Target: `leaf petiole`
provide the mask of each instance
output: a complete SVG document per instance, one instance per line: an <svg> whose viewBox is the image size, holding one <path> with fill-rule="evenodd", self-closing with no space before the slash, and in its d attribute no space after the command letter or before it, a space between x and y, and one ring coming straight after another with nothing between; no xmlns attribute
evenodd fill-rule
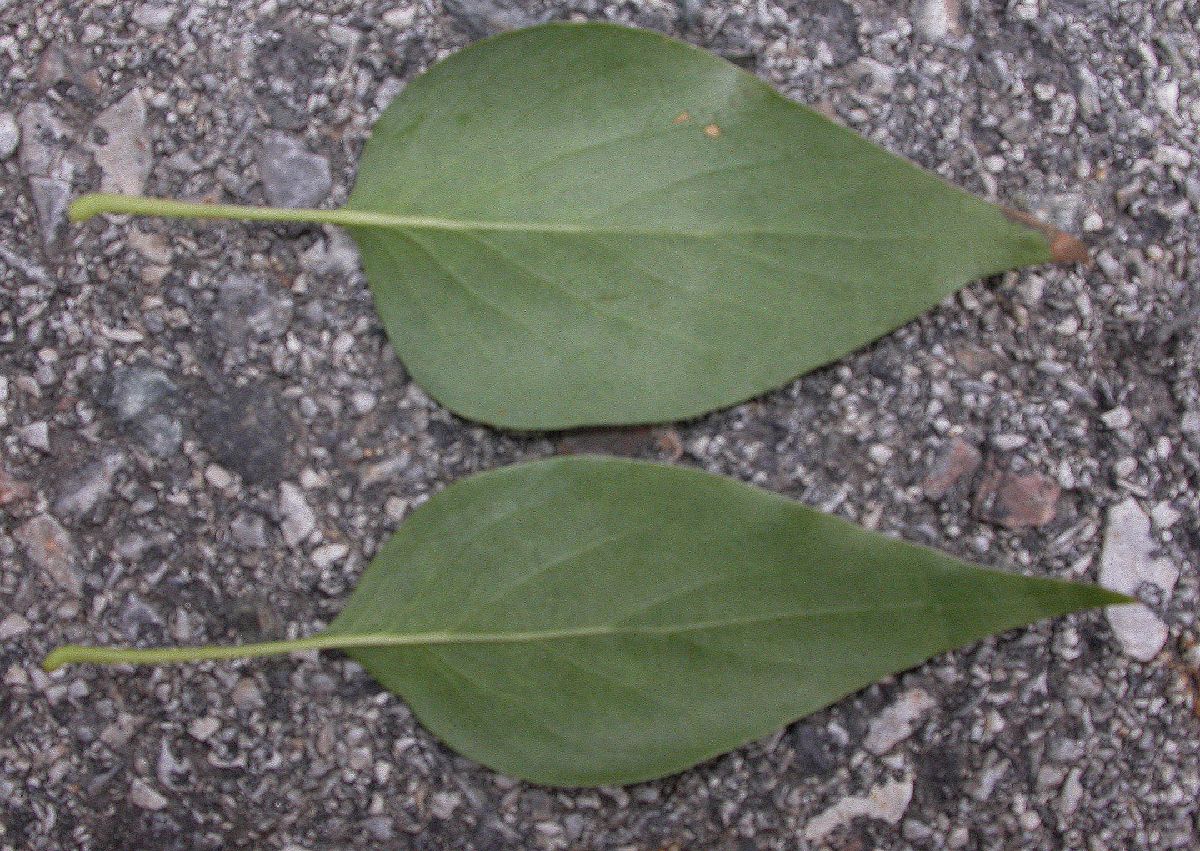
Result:
<svg viewBox="0 0 1200 851"><path fill-rule="evenodd" d="M179 218L224 219L253 221L315 223L349 226L379 224L380 214L342 209L331 210L302 208L280 208L225 204L194 203L168 199L101 193L89 193L80 197L70 205L68 213L70 220L80 223L102 213ZM382 216L390 220L395 216Z"/></svg>

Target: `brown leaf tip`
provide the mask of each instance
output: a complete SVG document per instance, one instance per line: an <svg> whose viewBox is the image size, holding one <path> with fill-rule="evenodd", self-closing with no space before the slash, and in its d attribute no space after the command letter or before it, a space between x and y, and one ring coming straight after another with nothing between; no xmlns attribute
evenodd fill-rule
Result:
<svg viewBox="0 0 1200 851"><path fill-rule="evenodd" d="M1006 217L1042 233L1049 243L1052 263L1090 263L1090 253L1086 245L1079 239L1027 213L1007 207L1001 207Z"/></svg>

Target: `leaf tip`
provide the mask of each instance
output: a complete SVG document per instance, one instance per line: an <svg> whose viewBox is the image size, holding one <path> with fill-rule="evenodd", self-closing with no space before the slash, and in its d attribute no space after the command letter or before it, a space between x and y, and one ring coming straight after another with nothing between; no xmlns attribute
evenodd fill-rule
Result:
<svg viewBox="0 0 1200 851"><path fill-rule="evenodd" d="M1091 259L1089 248L1081 240L1027 213L1004 206L1002 210L1006 217L1041 233L1048 243L1050 252L1050 262L1058 264L1089 263Z"/></svg>

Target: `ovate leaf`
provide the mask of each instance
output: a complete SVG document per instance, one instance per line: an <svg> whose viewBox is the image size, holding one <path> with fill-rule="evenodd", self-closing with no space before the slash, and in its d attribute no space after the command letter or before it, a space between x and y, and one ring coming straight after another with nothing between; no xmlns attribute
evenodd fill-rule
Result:
<svg viewBox="0 0 1200 851"><path fill-rule="evenodd" d="M494 37L454 54L411 83L382 114L365 149L356 185L345 210L267 210L89 196L72 208L77 219L102 211L335 222L346 226L357 241L375 302L391 340L413 377L436 399L465 417L509 428L540 429L666 421L689 417L747 399L872 341L926 310L973 278L1021 266L1085 256L1078 241L971 196L778 94L766 84L716 56L657 34L604 24L552 24Z"/></svg>
<svg viewBox="0 0 1200 851"><path fill-rule="evenodd" d="M50 668L72 661L157 662L236 657L306 648L341 648L390 690L402 696L425 725L454 749L498 770L552 786L624 783L670 774L757 738L891 673L993 633L1075 610L1129 600L1097 587L986 570L929 549L886 538L736 481L688 469L625 460L570 457L509 467L460 481L423 505L377 555L341 614L323 633L305 640L237 647L130 650L65 647L46 659Z"/></svg>

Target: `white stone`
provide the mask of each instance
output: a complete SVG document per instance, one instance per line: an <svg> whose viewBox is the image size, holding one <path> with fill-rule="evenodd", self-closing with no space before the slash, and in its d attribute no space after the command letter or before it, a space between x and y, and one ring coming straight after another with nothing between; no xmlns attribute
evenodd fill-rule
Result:
<svg viewBox="0 0 1200 851"><path fill-rule="evenodd" d="M945 39L951 32L958 29L958 23L956 19L958 0L924 0L921 4L915 21L917 30L928 39L936 41Z"/></svg>
<svg viewBox="0 0 1200 851"><path fill-rule="evenodd" d="M212 717L203 717L194 719L188 724L188 733L194 738L200 741L205 741L213 736L219 728L219 723L217 719Z"/></svg>
<svg viewBox="0 0 1200 851"><path fill-rule="evenodd" d="M880 820L893 825L899 823L912 798L913 784L911 776L901 780L891 781L872 787L866 796L848 796L808 821L803 830L804 837L811 842L821 842L834 831L860 817L865 817Z"/></svg>
<svg viewBox="0 0 1200 851"><path fill-rule="evenodd" d="M233 477L231 473L220 466L216 464L209 464L206 468L204 474L204 478L209 485L222 491L233 483Z"/></svg>
<svg viewBox="0 0 1200 851"><path fill-rule="evenodd" d="M45 452L50 452L49 433L48 424L44 421L37 421L16 430L27 445Z"/></svg>
<svg viewBox="0 0 1200 851"><path fill-rule="evenodd" d="M314 550L311 555L311 560L315 566L322 570L325 570L344 558L348 554L349 549L346 545L338 543L330 543L319 547Z"/></svg>
<svg viewBox="0 0 1200 851"><path fill-rule="evenodd" d="M1002 451L1011 451L1025 446L1028 442L1028 438L1022 434L996 434L991 440L992 445L996 448Z"/></svg>
<svg viewBox="0 0 1200 851"><path fill-rule="evenodd" d="M143 809L155 811L164 809L168 804L168 800L160 793L138 777L132 782L128 799L136 806Z"/></svg>
<svg viewBox="0 0 1200 851"><path fill-rule="evenodd" d="M893 450L885 445L879 444L873 444L868 451L869 456L874 463L881 466L887 464L893 456Z"/></svg>
<svg viewBox="0 0 1200 851"><path fill-rule="evenodd" d="M1131 413L1125 407L1118 407L1110 410L1101 415L1102 422L1110 429L1120 429L1128 427L1132 421Z"/></svg>
<svg viewBox="0 0 1200 851"><path fill-rule="evenodd" d="M389 26L398 29L405 29L411 26L415 19L415 8L411 7L399 8L389 10L382 15L382 22Z"/></svg>
<svg viewBox="0 0 1200 851"><path fill-rule="evenodd" d="M169 26L176 13L171 6L148 4L139 5L134 11L132 17L135 23L147 29L154 31L163 31Z"/></svg>
<svg viewBox="0 0 1200 851"><path fill-rule="evenodd" d="M286 544L290 547L296 547L303 543L316 529L316 517L306 500L300 487L289 482L282 482L280 486L279 509L282 516L281 530Z"/></svg>
<svg viewBox="0 0 1200 851"><path fill-rule="evenodd" d="M1099 584L1117 592L1133 595L1142 583L1154 584L1169 598L1179 575L1178 567L1167 558L1154 558L1155 543L1150 533L1150 519L1135 500L1131 498L1109 509L1100 563ZM1140 603L1107 607L1106 616L1126 655L1141 661L1153 660L1168 638L1167 626L1149 609Z"/></svg>
<svg viewBox="0 0 1200 851"><path fill-rule="evenodd" d="M932 697L922 689L914 688L905 692L890 706L871 722L864 746L870 752L878 756L886 753L911 735L924 717L936 704Z"/></svg>
<svg viewBox="0 0 1200 851"><path fill-rule="evenodd" d="M30 627L29 621L17 613L12 613L5 617L0 623L0 640L8 640L24 633L28 631Z"/></svg>
<svg viewBox="0 0 1200 851"><path fill-rule="evenodd" d="M1181 513L1172 506L1169 501L1164 500L1156 504L1151 511L1151 516L1155 526L1161 529L1165 529L1174 525L1181 517Z"/></svg>
<svg viewBox="0 0 1200 851"><path fill-rule="evenodd" d="M0 115L0 161L9 158L17 149L20 138L20 130L13 113L3 112Z"/></svg>

